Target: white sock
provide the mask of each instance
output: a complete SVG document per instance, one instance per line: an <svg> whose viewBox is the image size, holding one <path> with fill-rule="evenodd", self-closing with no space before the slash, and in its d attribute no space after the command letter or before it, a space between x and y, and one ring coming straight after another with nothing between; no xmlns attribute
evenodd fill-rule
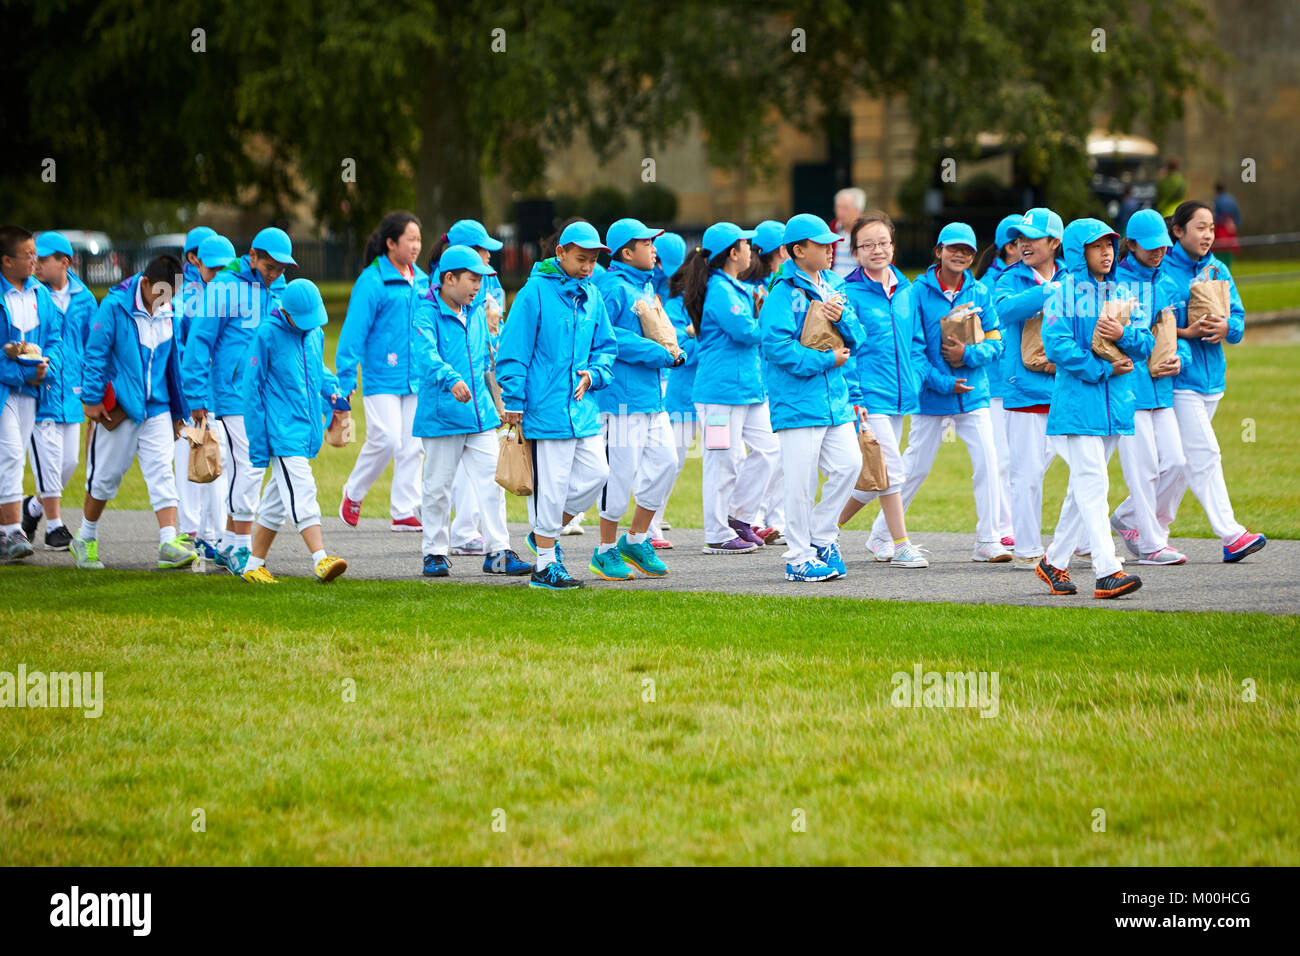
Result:
<svg viewBox="0 0 1300 956"><path fill-rule="evenodd" d="M648 533L635 534L629 532L626 536L629 544L636 545L644 543L647 539Z"/></svg>
<svg viewBox="0 0 1300 956"><path fill-rule="evenodd" d="M222 530L216 536L214 544L214 548L218 553L223 551L232 544L229 539L232 533L226 530Z"/></svg>
<svg viewBox="0 0 1300 956"><path fill-rule="evenodd" d="M322 560L327 556L327 552L323 549L312 552L312 558L313 566L317 565Z"/></svg>
<svg viewBox="0 0 1300 956"><path fill-rule="evenodd" d="M83 542L96 540L97 536L97 521L92 521L83 517L77 537Z"/></svg>
<svg viewBox="0 0 1300 956"><path fill-rule="evenodd" d="M264 560L265 559L250 555L246 563L244 570L247 572L252 572L264 565Z"/></svg>
<svg viewBox="0 0 1300 956"><path fill-rule="evenodd" d="M597 549L599 554L603 554L615 550L617 544L613 543L607 543L601 542Z"/></svg>
<svg viewBox="0 0 1300 956"><path fill-rule="evenodd" d="M63 526L62 518L47 518L46 523L46 529L47 533L51 532Z"/></svg>
<svg viewBox="0 0 1300 956"><path fill-rule="evenodd" d="M159 529L160 545L165 545L177 536L177 531L175 526L166 526Z"/></svg>
<svg viewBox="0 0 1300 956"><path fill-rule="evenodd" d="M538 547L537 554L536 570L543 571L547 566L555 561L555 547L545 548Z"/></svg>
<svg viewBox="0 0 1300 956"><path fill-rule="evenodd" d="M9 524L3 525L0 529L6 536L17 531L21 530L21 523L16 523L11 525Z"/></svg>
<svg viewBox="0 0 1300 956"><path fill-rule="evenodd" d="M251 534L233 534L234 547L236 551L241 548L251 548Z"/></svg>
<svg viewBox="0 0 1300 956"><path fill-rule="evenodd" d="M26 511L29 516L39 518L43 516L43 507L40 499L34 496L27 502Z"/></svg>

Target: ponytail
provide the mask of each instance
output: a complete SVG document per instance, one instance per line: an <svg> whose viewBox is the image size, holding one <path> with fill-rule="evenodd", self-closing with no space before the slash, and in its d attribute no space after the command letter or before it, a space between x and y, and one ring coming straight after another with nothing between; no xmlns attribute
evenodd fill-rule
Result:
<svg viewBox="0 0 1300 956"><path fill-rule="evenodd" d="M977 279L982 279L990 267L995 256L999 256L1001 252L995 241L986 246L978 255L971 270L973 275Z"/></svg>
<svg viewBox="0 0 1300 956"><path fill-rule="evenodd" d="M368 239L363 254L363 269L381 255L387 254L387 243L390 239L395 242L403 235L410 223L415 223L417 227L421 226L419 219L412 213L400 210L388 213L380 222Z"/></svg>
<svg viewBox="0 0 1300 956"><path fill-rule="evenodd" d="M751 264L747 270L738 277L742 282L761 282L769 277L773 271L772 262L776 249L765 253L755 253L752 257Z"/></svg>
<svg viewBox="0 0 1300 956"><path fill-rule="evenodd" d="M678 273L684 273L682 294L685 308L695 325L698 335L702 327L703 309L711 270L722 269L728 260L732 245L716 254L710 261L706 252L700 246L688 255Z"/></svg>
<svg viewBox="0 0 1300 956"><path fill-rule="evenodd" d="M447 249L450 244L448 236L445 232L435 244L428 262L427 270L431 275L437 271L437 265L443 252Z"/></svg>

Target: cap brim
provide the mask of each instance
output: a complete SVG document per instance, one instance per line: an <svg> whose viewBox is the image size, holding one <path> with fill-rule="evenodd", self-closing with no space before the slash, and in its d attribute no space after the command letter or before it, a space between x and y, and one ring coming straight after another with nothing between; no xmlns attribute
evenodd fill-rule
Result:
<svg viewBox="0 0 1300 956"><path fill-rule="evenodd" d="M471 266L467 268L472 272L480 276L490 276L498 274L493 270L484 265L485 266L475 267Z"/></svg>
<svg viewBox="0 0 1300 956"><path fill-rule="evenodd" d="M487 249L489 251L498 251L502 249L505 243L488 236L479 244L481 248Z"/></svg>
<svg viewBox="0 0 1300 956"><path fill-rule="evenodd" d="M601 243L590 244L583 240L574 239L567 243L562 243L559 245L574 246L590 251L602 251L608 253L613 251Z"/></svg>
<svg viewBox="0 0 1300 956"><path fill-rule="evenodd" d="M814 235L788 239L783 239L782 245L792 244L799 242L812 242L820 244L830 245L836 243L841 238L833 232L827 232ZM746 234L742 233L741 238L751 237L755 234L751 232Z"/></svg>
<svg viewBox="0 0 1300 956"><path fill-rule="evenodd" d="M222 257L214 261L208 261L200 257L200 264L207 268L223 268L231 262L236 257L223 255Z"/></svg>
<svg viewBox="0 0 1300 956"><path fill-rule="evenodd" d="M297 266L297 262L290 255L282 259L275 255L270 253L267 253L272 259L282 265Z"/></svg>
<svg viewBox="0 0 1300 956"><path fill-rule="evenodd" d="M1173 244L1166 233L1159 236L1145 237L1137 237L1131 236L1126 238L1136 242L1143 250L1152 251L1158 248L1170 248Z"/></svg>

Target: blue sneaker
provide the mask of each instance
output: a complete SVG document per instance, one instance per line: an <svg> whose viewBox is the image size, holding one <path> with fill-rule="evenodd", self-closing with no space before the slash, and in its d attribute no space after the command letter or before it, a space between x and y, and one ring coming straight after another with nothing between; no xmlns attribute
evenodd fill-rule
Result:
<svg viewBox="0 0 1300 956"><path fill-rule="evenodd" d="M557 560L547 565L543 571L533 571L530 578L529 586L533 588L560 590L578 589L583 587L583 583L573 578Z"/></svg>
<svg viewBox="0 0 1300 956"><path fill-rule="evenodd" d="M1246 532L1235 540L1231 545L1223 547L1223 559L1225 563L1233 563L1264 548L1267 543L1266 537L1262 534Z"/></svg>
<svg viewBox="0 0 1300 956"><path fill-rule="evenodd" d="M507 549L486 554L482 567L483 573L496 574L502 574L510 576L520 576L530 574L533 570L533 565L525 562L512 550Z"/></svg>
<svg viewBox="0 0 1300 956"><path fill-rule="evenodd" d="M562 568L566 567L562 549L557 539L554 547L555 549L556 561L560 564ZM530 550L536 557L537 553L537 548L535 540L534 533L530 532L526 538L526 542Z"/></svg>
<svg viewBox="0 0 1300 956"><path fill-rule="evenodd" d="M831 567L817 559L812 559L797 565L786 564L786 579L790 581L811 582L818 582L830 580L839 576L838 572Z"/></svg>
<svg viewBox="0 0 1300 956"><path fill-rule="evenodd" d="M250 549L246 547L241 547L227 552L225 568L232 574L237 577L241 577L246 567L251 554Z"/></svg>
<svg viewBox="0 0 1300 956"><path fill-rule="evenodd" d="M814 545L818 558L825 564L835 571L838 577L846 577L847 569L837 543L833 542L825 546Z"/></svg>
<svg viewBox="0 0 1300 956"><path fill-rule="evenodd" d="M426 554L423 558L423 575L427 577L448 577L451 563L446 555Z"/></svg>
<svg viewBox="0 0 1300 956"><path fill-rule="evenodd" d="M229 570L229 560L234 546L228 546L224 549L213 548L214 552L213 559L216 566L221 569Z"/></svg>
<svg viewBox="0 0 1300 956"><path fill-rule="evenodd" d="M631 544L625 534L620 537L617 546L617 550L626 563L647 576L665 576L668 572L667 566L657 555L653 546L648 539L640 544Z"/></svg>
<svg viewBox="0 0 1300 956"><path fill-rule="evenodd" d="M215 547L205 540L200 538L196 542L195 548L205 560L218 561L218 553Z"/></svg>

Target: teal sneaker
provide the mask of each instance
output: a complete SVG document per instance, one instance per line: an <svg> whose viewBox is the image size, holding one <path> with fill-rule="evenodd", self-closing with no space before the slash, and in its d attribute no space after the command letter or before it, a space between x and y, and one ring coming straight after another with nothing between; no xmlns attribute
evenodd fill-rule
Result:
<svg viewBox="0 0 1300 956"><path fill-rule="evenodd" d="M589 570L598 576L607 580L616 581L624 581L633 579L633 574L623 559L617 547L603 553L596 549L589 564Z"/></svg>
<svg viewBox="0 0 1300 956"><path fill-rule="evenodd" d="M226 569L233 575L241 578L251 554L250 549L246 547L241 547L227 552L227 559Z"/></svg>
<svg viewBox="0 0 1300 956"><path fill-rule="evenodd" d="M158 568L163 569L175 569L185 567L193 563L197 558L197 554L185 535L178 535L169 541L159 546L158 553Z"/></svg>
<svg viewBox="0 0 1300 956"><path fill-rule="evenodd" d="M98 544L97 540L84 541L74 537L69 546L75 558L75 566L80 569L91 570L101 570L105 568L104 564L98 559Z"/></svg>
<svg viewBox="0 0 1300 956"><path fill-rule="evenodd" d="M665 576L668 572L667 566L657 555L653 546L648 539L640 544L631 544L625 534L620 537L617 546L617 551L626 563L645 575L654 577Z"/></svg>

